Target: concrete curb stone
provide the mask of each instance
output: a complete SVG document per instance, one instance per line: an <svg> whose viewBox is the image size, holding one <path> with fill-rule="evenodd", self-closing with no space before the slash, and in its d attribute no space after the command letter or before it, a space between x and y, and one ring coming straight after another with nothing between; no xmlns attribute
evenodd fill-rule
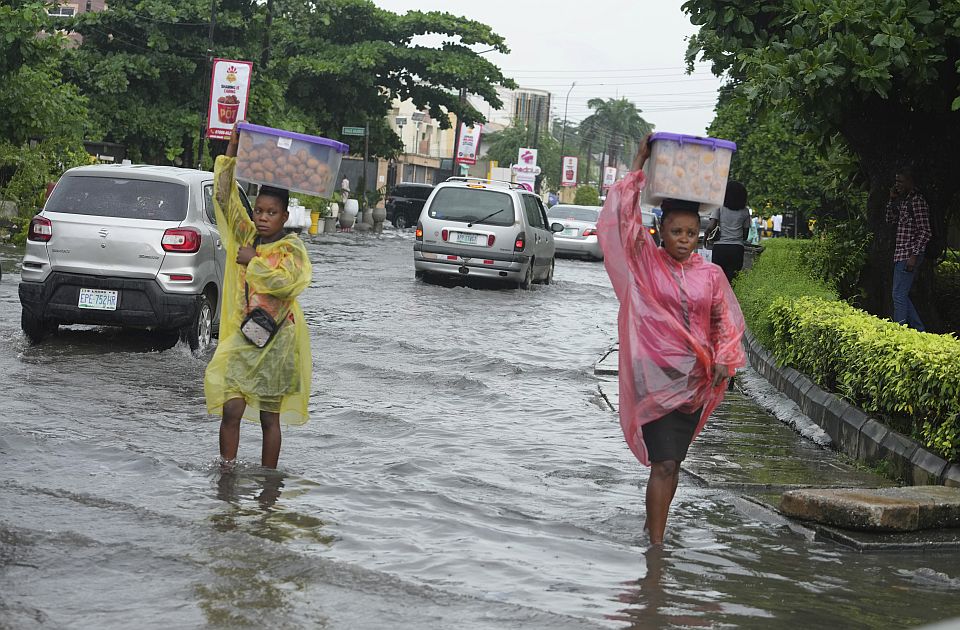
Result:
<svg viewBox="0 0 960 630"><path fill-rule="evenodd" d="M855 459L858 457L858 443L861 431L864 425L869 419L866 414L852 405L847 404L840 417L840 432L839 439L834 443L845 453Z"/></svg>
<svg viewBox="0 0 960 630"><path fill-rule="evenodd" d="M960 464L950 464L915 441L895 431L869 416L853 405L822 389L807 376L790 367L778 367L772 353L760 345L755 336L748 330L744 337L744 343L751 366L778 389L797 403L803 413L824 430L831 439L836 449L867 463L888 462L892 474L904 482L919 485L940 484L960 488Z"/></svg>

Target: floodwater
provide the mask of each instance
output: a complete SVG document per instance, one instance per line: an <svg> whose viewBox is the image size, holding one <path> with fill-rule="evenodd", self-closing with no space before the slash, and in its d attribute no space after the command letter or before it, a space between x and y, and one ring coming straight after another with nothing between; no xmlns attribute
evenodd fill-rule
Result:
<svg viewBox="0 0 960 630"><path fill-rule="evenodd" d="M0 628L257 627L286 628L786 628L795 627L904 628L960 615L960 559L955 552L858 553L810 538L760 509L747 509L732 492L698 487L688 476L682 479L663 552L647 552L642 530L644 470L628 452L615 419L599 399L592 365L615 337L616 302L600 263L559 260L554 285L522 291L426 284L412 279L412 234L389 232L380 239L361 235L335 235L307 245L314 263L314 282L301 299L311 328L314 368L310 423L285 430L279 472L259 470L259 429L244 425L238 471L222 476L215 465L218 421L204 413L202 378L207 358L195 358L180 345L167 349L146 333L79 327L67 329L38 347L28 347L19 330L18 249L0 249L0 368L4 391L0 420Z"/></svg>

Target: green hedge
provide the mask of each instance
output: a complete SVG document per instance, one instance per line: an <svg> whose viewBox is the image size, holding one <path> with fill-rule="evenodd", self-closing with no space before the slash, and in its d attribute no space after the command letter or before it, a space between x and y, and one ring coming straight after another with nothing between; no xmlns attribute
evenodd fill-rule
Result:
<svg viewBox="0 0 960 630"><path fill-rule="evenodd" d="M737 276L734 282L734 288L750 330L764 347L773 348L773 327L767 311L774 300L779 297L794 299L806 296L813 296L831 300L838 300L837 293L826 282L812 277L803 261L813 246L812 241L787 239L765 239L763 253L755 259L750 270Z"/></svg>
<svg viewBox="0 0 960 630"><path fill-rule="evenodd" d="M767 241L764 253L755 261L751 270L739 276L734 285L748 324L759 342L770 350L780 364L793 367L809 376L823 388L838 393L865 411L881 415L897 430L911 435L950 461L960 461L960 340L950 336L921 333L873 316L837 299L836 292L825 282L811 277L808 262L811 243L784 240Z"/></svg>
<svg viewBox="0 0 960 630"><path fill-rule="evenodd" d="M935 295L939 312L944 321L946 328L960 334L960 284L960 262L952 260L945 260L938 265L935 272Z"/></svg>
<svg viewBox="0 0 960 630"><path fill-rule="evenodd" d="M960 340L944 335L923 334L886 320L882 320L842 302L811 298L792 300L777 298L769 309L774 332L773 354L780 363L792 366L808 375L825 389L837 392L867 412L883 414L895 428L918 437L930 448L952 460L957 460L960 452Z"/></svg>

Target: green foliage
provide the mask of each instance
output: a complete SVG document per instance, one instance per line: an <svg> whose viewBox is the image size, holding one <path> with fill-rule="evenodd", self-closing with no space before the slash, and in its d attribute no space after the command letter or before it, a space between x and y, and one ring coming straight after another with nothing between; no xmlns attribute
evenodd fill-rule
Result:
<svg viewBox="0 0 960 630"><path fill-rule="evenodd" d="M943 315L946 329L960 334L960 260L947 259L937 266L935 273L935 297L940 307L940 311Z"/></svg>
<svg viewBox="0 0 960 630"><path fill-rule="evenodd" d="M839 299L836 291L825 281L812 276L809 269L802 261L805 252L814 246L810 241L787 239L771 239L766 241L763 253L755 259L751 269L737 276L734 282L734 289L749 328L760 343L768 348L773 348L774 332L769 308L778 297L790 301L807 296L814 296L829 300Z"/></svg>
<svg viewBox="0 0 960 630"><path fill-rule="evenodd" d="M897 428L913 434L927 446L950 460L960 461L960 340L950 336L921 333L886 320L881 320L842 302L810 297L791 299L777 297L768 311L774 328L773 353L779 362L795 367L826 389L836 391L867 412L883 414Z"/></svg>
<svg viewBox="0 0 960 630"><path fill-rule="evenodd" d="M770 208L779 212L786 210L798 214L802 225L809 217L816 217L822 223L827 219L843 219L854 216L862 220L866 202L863 178L857 172L857 166L839 136L832 138L825 152L818 141L803 133L780 111L763 111L756 102L744 97L742 88L728 87L721 92L714 119L707 131L709 136L733 140L738 144L731 161L731 178L742 182L748 190L750 205L756 209Z"/></svg>
<svg viewBox="0 0 960 630"><path fill-rule="evenodd" d="M600 205L599 193L593 186L581 186L576 189L574 200L574 205L596 206Z"/></svg>
<svg viewBox="0 0 960 630"><path fill-rule="evenodd" d="M873 235L866 230L862 221L852 220L832 225L825 231L818 229L810 243L800 249L800 263L812 277L822 280L835 289L841 298L849 300L860 297L860 277L868 258L869 249Z"/></svg>
<svg viewBox="0 0 960 630"><path fill-rule="evenodd" d="M368 0L332 0L318 4L304 0L277 0L273 4L250 0L218 0L211 56L254 61L248 118L257 123L339 139L341 127L370 124L370 154L389 157L401 149L400 140L385 122L393 98L408 99L448 127L450 111L468 123L484 120L477 110L457 97L462 88L499 107L496 86L514 86L498 68L467 46L478 45L508 52L503 39L484 24L445 13L412 11L402 16L378 8ZM90 135L128 145L129 157L138 161L192 164L202 116L208 100L209 67L207 60L210 3L206 0L115 0L106 11L82 13L69 26L84 37L83 44L70 53L69 76L89 98L92 109ZM423 34L442 41L435 47L414 42ZM274 6L269 28L267 6Z"/></svg>
<svg viewBox="0 0 960 630"><path fill-rule="evenodd" d="M603 147L610 158L612 165L620 161L631 163L639 141L653 130L653 125L641 117L641 112L632 101L624 97L619 99L609 98L605 100L601 98L591 98L586 105L595 112L583 120L579 127L581 141Z"/></svg>
<svg viewBox="0 0 960 630"><path fill-rule="evenodd" d="M45 200L46 184L56 182L65 170L90 163L90 157L79 142L54 138L39 143L34 146L17 146L6 143L0 143L0 169L7 170L13 173L7 184L0 189L0 200L17 203L21 232L13 237L15 242L22 243L26 235L25 230L30 219L41 210Z"/></svg>

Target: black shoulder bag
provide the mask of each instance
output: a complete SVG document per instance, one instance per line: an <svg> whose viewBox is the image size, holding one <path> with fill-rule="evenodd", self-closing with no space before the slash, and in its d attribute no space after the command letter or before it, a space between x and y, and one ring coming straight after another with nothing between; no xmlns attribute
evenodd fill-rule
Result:
<svg viewBox="0 0 960 630"><path fill-rule="evenodd" d="M258 307L248 312L241 325L240 331L249 342L259 348L264 348L274 337L280 326L265 309ZM249 310L249 286L245 280L245 298L247 307ZM259 238L254 241L254 248L258 245Z"/></svg>

